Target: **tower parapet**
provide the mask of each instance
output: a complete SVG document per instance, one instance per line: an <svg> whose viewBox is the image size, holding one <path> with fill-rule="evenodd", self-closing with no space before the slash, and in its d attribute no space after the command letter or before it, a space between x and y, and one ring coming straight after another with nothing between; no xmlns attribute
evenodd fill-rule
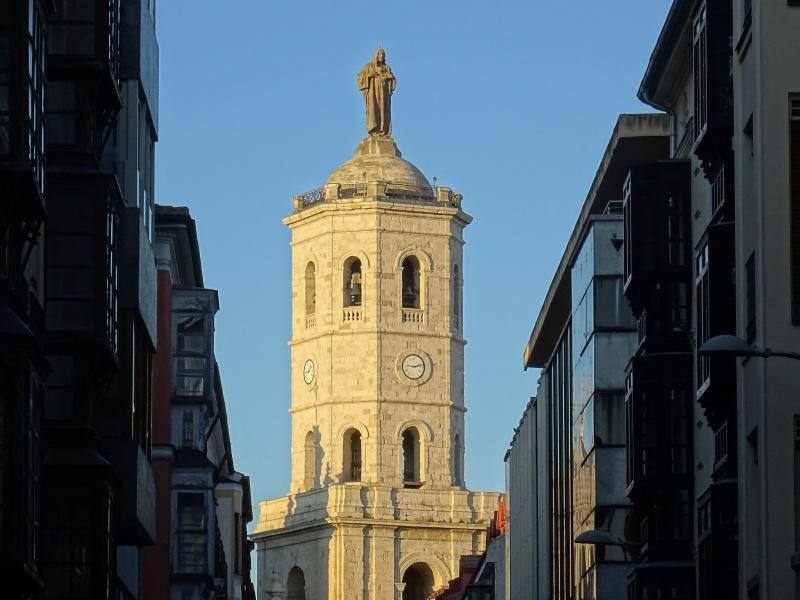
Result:
<svg viewBox="0 0 800 600"><path fill-rule="evenodd" d="M463 230L473 220L461 208L461 196L448 187L431 185L422 172L402 157L390 132L389 99L397 81L376 52L376 65L368 64L358 77L367 105L368 136L359 144L352 159L337 167L322 187L293 198L294 212L283 220L292 234L292 338L290 343L292 378L292 476L290 495L263 502L254 538L259 550L259 582L276 572L285 577L290 596L300 580L308 598L381 600L428 598L426 594L456 576L460 556L482 551L486 527L497 504L498 494L470 492L465 486L463 469L464 437ZM385 79L370 82L370 72Z"/></svg>

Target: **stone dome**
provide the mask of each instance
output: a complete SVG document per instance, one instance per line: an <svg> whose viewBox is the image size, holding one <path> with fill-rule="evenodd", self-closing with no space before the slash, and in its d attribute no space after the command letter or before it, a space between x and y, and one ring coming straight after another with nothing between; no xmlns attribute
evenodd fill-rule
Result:
<svg viewBox="0 0 800 600"><path fill-rule="evenodd" d="M419 187L430 188L430 183L421 171L411 163L402 158L393 139L389 137L370 137L361 142L352 159L339 166L330 176L326 183L350 184L371 181L389 182L397 184Z"/></svg>

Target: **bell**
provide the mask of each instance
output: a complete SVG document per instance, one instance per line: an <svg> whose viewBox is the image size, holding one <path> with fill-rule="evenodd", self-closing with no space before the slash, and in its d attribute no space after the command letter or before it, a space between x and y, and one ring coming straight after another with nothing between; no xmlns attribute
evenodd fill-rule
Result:
<svg viewBox="0 0 800 600"><path fill-rule="evenodd" d="M407 308L417 308L417 294L414 288L410 284L404 288L403 293L403 306Z"/></svg>
<svg viewBox="0 0 800 600"><path fill-rule="evenodd" d="M350 306L360 306L362 296L361 277L360 273L353 273L351 276L351 280L349 286Z"/></svg>

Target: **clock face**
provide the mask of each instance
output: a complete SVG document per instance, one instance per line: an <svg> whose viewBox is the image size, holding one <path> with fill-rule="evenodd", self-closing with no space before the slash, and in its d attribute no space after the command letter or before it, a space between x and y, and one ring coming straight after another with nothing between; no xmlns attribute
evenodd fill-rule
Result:
<svg viewBox="0 0 800 600"><path fill-rule="evenodd" d="M416 380L420 379L423 375L425 371L425 364L421 357L415 354L410 354L403 359L402 366L402 371L409 379Z"/></svg>
<svg viewBox="0 0 800 600"><path fill-rule="evenodd" d="M313 359L309 359L304 363L303 372L303 379L306 384L311 384L315 377L315 365Z"/></svg>

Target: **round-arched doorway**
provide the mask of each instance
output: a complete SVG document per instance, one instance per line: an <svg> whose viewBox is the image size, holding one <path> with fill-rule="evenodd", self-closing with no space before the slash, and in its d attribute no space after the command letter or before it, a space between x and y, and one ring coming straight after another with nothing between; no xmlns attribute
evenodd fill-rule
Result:
<svg viewBox="0 0 800 600"><path fill-rule="evenodd" d="M299 567L295 566L289 572L287 583L287 600L306 600L305 587L305 579L303 571Z"/></svg>
<svg viewBox="0 0 800 600"><path fill-rule="evenodd" d="M434 577L429 565L419 562L413 564L405 571L402 581L405 585L402 596L402 600L427 600L432 592L434 584Z"/></svg>

